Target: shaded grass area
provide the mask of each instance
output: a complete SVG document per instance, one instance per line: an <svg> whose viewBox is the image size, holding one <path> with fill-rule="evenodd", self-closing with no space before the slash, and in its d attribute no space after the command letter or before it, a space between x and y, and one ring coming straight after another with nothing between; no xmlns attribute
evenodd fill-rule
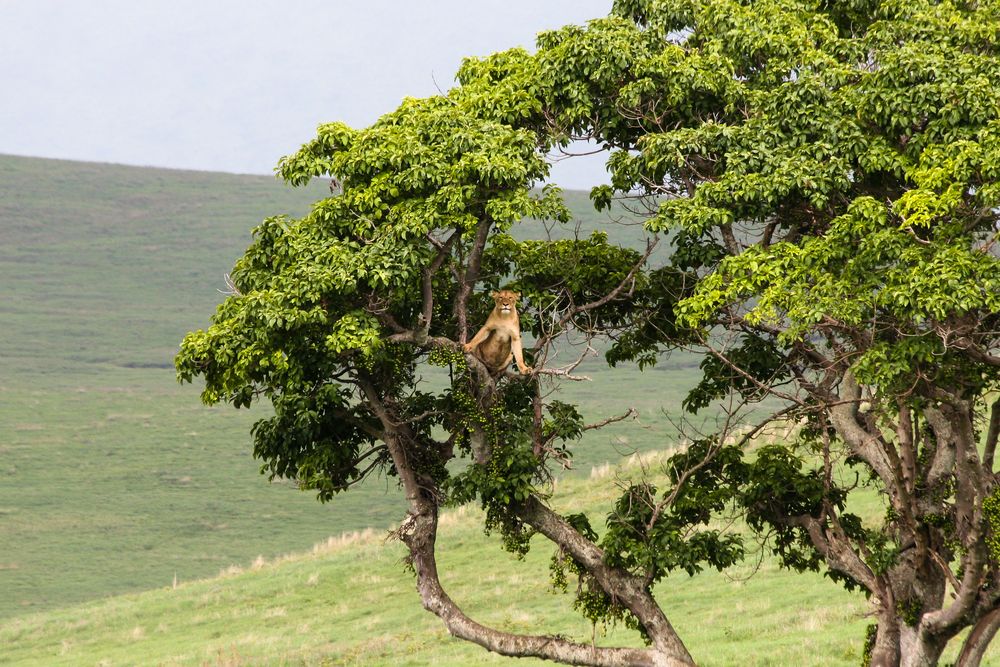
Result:
<svg viewBox="0 0 1000 667"><path fill-rule="evenodd" d="M212 575L228 565L302 549L341 531L390 525L405 510L392 480L377 479L325 505L283 483L267 484L251 455L250 425L269 413L260 406L248 411L200 406L197 386L177 386L171 363L184 332L206 326L225 286L223 277L250 241L250 230L267 214L300 215L329 190L325 182L293 190L270 178L128 167L0 156L0 592L0 619L87 600ZM654 371L610 370L595 360L582 369L594 382L567 384L563 400L579 401L589 422L637 407L640 420L590 434L575 447L575 465L583 470L632 452L660 449L677 436L670 418L693 379L697 359L677 355ZM578 223L556 231L562 237L605 227L625 242L638 243L640 228L617 226L592 211L584 193L566 193ZM535 222L524 226L524 235L542 236L545 227Z"/></svg>
<svg viewBox="0 0 1000 667"><path fill-rule="evenodd" d="M15 665L140 664L181 665L487 665L505 661L471 644L449 638L439 620L422 610L410 575L400 563L405 551L398 542L386 543L378 530L329 540L308 553L225 573L222 577L10 621L0 626L0 642L6 647L5 658ZM757 569L755 562L728 573L675 574L656 589L665 610L701 665L858 665L865 625L865 600L816 575L795 576L779 570L769 557ZM536 538L524 564L499 549L499 540L482 535L479 511L466 506L443 517L439 553L444 586L473 618L511 631L561 633L580 641L640 645L627 629L595 630L570 609L570 596L551 593L546 577L551 548ZM558 486L558 509L599 511L611 504L621 477L639 474L635 467L596 478L563 480ZM545 664L526 659L517 664Z"/></svg>

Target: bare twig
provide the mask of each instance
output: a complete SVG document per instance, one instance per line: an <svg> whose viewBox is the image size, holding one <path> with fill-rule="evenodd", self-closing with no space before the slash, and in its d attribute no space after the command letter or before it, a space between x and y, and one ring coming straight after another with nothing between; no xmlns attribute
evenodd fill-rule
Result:
<svg viewBox="0 0 1000 667"><path fill-rule="evenodd" d="M635 417L638 413L634 407L629 407L627 411L623 414L607 418L598 422L586 425L581 429L584 431L599 429L612 423L616 423L624 420L630 417Z"/></svg>
<svg viewBox="0 0 1000 667"><path fill-rule="evenodd" d="M216 290L220 293L229 296L242 296L242 292L236 286L229 273L224 273L224 279L227 289L225 290Z"/></svg>

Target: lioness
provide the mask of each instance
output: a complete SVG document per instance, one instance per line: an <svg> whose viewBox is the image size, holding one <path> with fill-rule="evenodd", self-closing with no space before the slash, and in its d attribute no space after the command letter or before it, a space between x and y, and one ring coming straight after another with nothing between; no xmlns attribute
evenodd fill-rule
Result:
<svg viewBox="0 0 1000 667"><path fill-rule="evenodd" d="M532 368L524 363L519 319L516 304L520 297L520 293L507 290L502 290L490 294L496 305L483 326L473 338L464 345L464 350L475 355L494 375L501 373L510 365L512 358L516 360L521 373L525 375L532 373Z"/></svg>

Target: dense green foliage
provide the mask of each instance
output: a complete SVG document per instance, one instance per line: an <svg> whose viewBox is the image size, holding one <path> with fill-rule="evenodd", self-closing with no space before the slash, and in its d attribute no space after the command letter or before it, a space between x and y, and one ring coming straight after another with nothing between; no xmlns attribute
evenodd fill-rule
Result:
<svg viewBox="0 0 1000 667"><path fill-rule="evenodd" d="M996 632L1000 575L983 545L990 537L1000 371L1000 262L997 257L1000 117L1000 4L989 2L622 1L607 19L542 35L536 59L540 93L558 136L588 134L609 149L612 183L592 193L599 207L619 195L657 197L646 229L677 233L676 270L687 272L694 289L663 294L661 304L676 317L662 335L628 339L611 357L649 361L654 350L694 342L711 353L702 364L706 376L684 403L695 411L726 395L752 402L773 395L808 424L799 443L822 456L816 464L781 446L757 452L758 477L734 475L724 482L752 527L767 535L784 564L799 569L825 567L834 579L869 592L880 621L873 662L936 662L944 645L967 624L976 628L959 662L975 665L981 642ZM886 493L886 520L869 527L844 510L847 489L833 479L831 462L844 459L862 469L863 481ZM945 587L954 588L957 602L947 600Z"/></svg>

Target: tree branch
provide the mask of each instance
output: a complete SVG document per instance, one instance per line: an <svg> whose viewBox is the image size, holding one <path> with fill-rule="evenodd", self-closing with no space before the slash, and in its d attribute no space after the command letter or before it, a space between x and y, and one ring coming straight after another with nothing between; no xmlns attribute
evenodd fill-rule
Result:
<svg viewBox="0 0 1000 667"><path fill-rule="evenodd" d="M335 488L340 491L346 490L364 481L370 472L383 462L377 457L365 469L360 472L354 480L339 485ZM375 453L379 453L387 451L386 445L380 445L369 450L354 461L352 465L356 466Z"/></svg>
<svg viewBox="0 0 1000 667"><path fill-rule="evenodd" d="M824 558L828 566L835 570L845 573L863 585L870 591L877 594L881 592L878 580L866 563L862 560L848 539L829 528L825 527L820 519L806 515L787 518L788 525L803 527L809 535L811 543Z"/></svg>
<svg viewBox="0 0 1000 667"><path fill-rule="evenodd" d="M532 371L532 375L545 375L555 377L560 377L567 380L578 382L587 381L591 381L592 377L581 375L574 375L569 371L565 369L534 368ZM516 377L520 377L512 373L511 376Z"/></svg>
<svg viewBox="0 0 1000 667"><path fill-rule="evenodd" d="M621 594L631 599L641 594L660 616L656 616L637 604L633 612L654 639L655 649L604 648L570 641L554 636L521 635L499 631L471 620L451 599L443 589L437 571L435 552L438 510L433 491L422 486L415 471L409 463L403 444L408 435L409 425L393 419L386 405L369 379L363 376L358 378L358 384L372 409L384 426L386 444L409 503L408 516L396 533L407 546L417 578L417 587L424 608L440 617L451 635L477 644L502 655L539 658L577 665L591 665L597 667L623 667L633 665L653 667L690 667L693 661L647 590L635 590L634 577L604 576L602 585L619 595L618 577L633 585ZM581 554L581 546L585 548L588 564L604 572L611 570L602 563L600 551L558 516L532 499L525 505L532 508L526 513L548 527L557 526L547 534L558 538L579 540L568 547L571 553ZM668 629L673 638L663 636ZM562 547L566 542L553 540Z"/></svg>
<svg viewBox="0 0 1000 667"><path fill-rule="evenodd" d="M636 274L646 263L659 242L659 237L654 237L647 241L647 249L640 259L630 270L618 285L603 297L592 302L571 308L560 320L559 327L563 326L579 314L601 307L619 296L626 287L634 282Z"/></svg>
<svg viewBox="0 0 1000 667"><path fill-rule="evenodd" d="M978 667L1000 626L1000 609L994 609L981 618L973 627L963 644L959 655L955 663L955 667Z"/></svg>
<svg viewBox="0 0 1000 667"><path fill-rule="evenodd" d="M449 254L451 247L461 234L460 230L455 230L443 244L436 244L438 251L434 259L422 272L422 310L415 334L415 342L421 346L426 339L431 325L433 310L433 276L438 271Z"/></svg>
<svg viewBox="0 0 1000 667"><path fill-rule="evenodd" d="M469 257L465 270L461 272L459 289L454 308L457 325L457 332L459 343L467 343L467 303L475 284L480 276L482 257L492 225L492 220L487 218L480 221L477 227Z"/></svg>
<svg viewBox="0 0 1000 667"><path fill-rule="evenodd" d="M871 433L860 424L857 418L858 412L858 405L861 399L861 390L852 373L848 370L842 377L839 400L827 405L831 423L836 431L853 452L868 464L884 482L898 510L907 512L900 494L900 481L884 449L880 443L881 433Z"/></svg>
<svg viewBox="0 0 1000 667"><path fill-rule="evenodd" d="M338 417L352 424L377 440L384 440L384 433L367 422L346 410L335 408L331 411Z"/></svg>
<svg viewBox="0 0 1000 667"><path fill-rule="evenodd" d="M568 664L601 667L624 667L628 666L657 667L689 667L694 664L685 650L682 654L666 654L654 649L608 648L573 642L557 636L522 635L500 631L480 624L469 618L445 591L438 576L434 548L436 541L437 517L433 507L426 503L411 508L409 517L397 532L410 550L412 563L417 575L417 587L424 608L441 618L450 634L458 638L475 643L497 654L514 657L534 657Z"/></svg>
<svg viewBox="0 0 1000 667"><path fill-rule="evenodd" d="M607 418L598 422L586 425L581 429L584 431L599 429L609 424L619 422L638 414L636 409L633 407L629 407L627 411L623 414Z"/></svg>
<svg viewBox="0 0 1000 667"><path fill-rule="evenodd" d="M925 407L925 413L940 447L950 448L954 468L955 492L955 531L964 549L961 561L962 578L954 600L948 607L925 614L920 626L933 635L947 637L953 636L967 623L968 616L976 606L988 569L981 504L985 491L971 419L970 406L962 400L955 405L943 404L939 407Z"/></svg>
<svg viewBox="0 0 1000 667"><path fill-rule="evenodd" d="M990 418L982 462L984 470L988 473L993 473L994 460L998 437L1000 437L1000 399L998 399L991 404Z"/></svg>
<svg viewBox="0 0 1000 667"><path fill-rule="evenodd" d="M654 647L675 664L693 664L693 660L674 629L655 601L644 580L632 574L607 565L602 550L584 537L562 517L547 507L536 496L531 496L527 501L515 508L517 515L527 524L564 549L596 580L599 585L633 613L652 641Z"/></svg>

